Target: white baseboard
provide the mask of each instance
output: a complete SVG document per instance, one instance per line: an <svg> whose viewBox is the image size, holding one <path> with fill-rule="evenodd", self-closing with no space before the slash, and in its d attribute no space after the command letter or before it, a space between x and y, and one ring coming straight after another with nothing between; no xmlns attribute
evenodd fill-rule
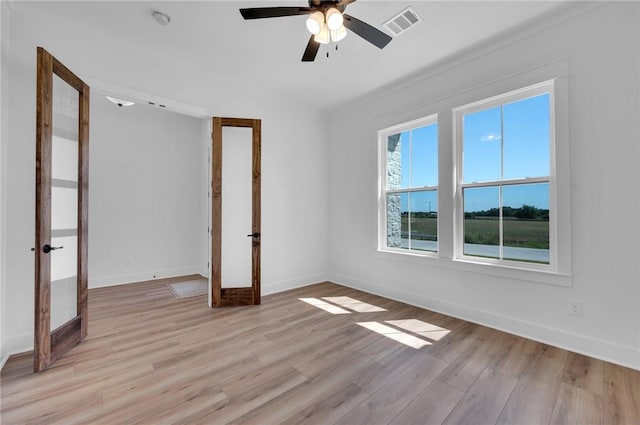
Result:
<svg viewBox="0 0 640 425"><path fill-rule="evenodd" d="M295 279L287 280L264 282L262 284L262 295L267 295L303 287L313 284L327 281L327 274L318 274L316 275L310 275Z"/></svg>
<svg viewBox="0 0 640 425"><path fill-rule="evenodd" d="M209 270L206 268L199 267L199 272L196 274L199 274L204 277L208 278L209 276Z"/></svg>
<svg viewBox="0 0 640 425"><path fill-rule="evenodd" d="M366 282L339 274L329 274L326 280L345 286L364 291L443 314L465 320L571 351L634 369L640 370L640 351L630 346L625 346L586 336L567 332L560 329L547 327L510 317L500 315L490 312L472 309L430 297L425 297L418 294Z"/></svg>
<svg viewBox="0 0 640 425"><path fill-rule="evenodd" d="M0 369L1 371L6 362L12 354L13 355L23 353L28 351L33 350L33 334L25 334L9 338L5 341L2 347L2 355L0 363Z"/></svg>
<svg viewBox="0 0 640 425"><path fill-rule="evenodd" d="M114 276L92 277L89 278L88 287L93 288L106 287L158 279L197 274L202 274L202 267L198 266L190 266L185 267L148 272Z"/></svg>

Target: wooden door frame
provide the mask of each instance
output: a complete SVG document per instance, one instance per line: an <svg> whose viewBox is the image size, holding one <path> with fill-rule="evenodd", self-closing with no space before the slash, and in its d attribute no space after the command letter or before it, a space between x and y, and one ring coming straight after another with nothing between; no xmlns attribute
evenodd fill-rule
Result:
<svg viewBox="0 0 640 425"><path fill-rule="evenodd" d="M211 269L212 276L211 281L212 307L242 305L258 305L261 301L260 251L261 207L261 119L248 119L213 117L212 140L212 184ZM252 128L252 227L250 237L252 237L252 277L251 287L235 288L222 288L221 262L222 256L222 127Z"/></svg>
<svg viewBox="0 0 640 425"><path fill-rule="evenodd" d="M88 312L87 266L88 252L87 240L88 230L88 204L89 120L89 87L71 71L43 48L37 47L36 139L36 199L35 222L35 273L34 372L42 371L69 349L86 337L88 330L87 326ZM43 246L51 244L51 163L53 124L53 74L55 74L79 92L78 165L77 284L77 316L53 331L50 330L51 298L51 259L50 254L43 252Z"/></svg>

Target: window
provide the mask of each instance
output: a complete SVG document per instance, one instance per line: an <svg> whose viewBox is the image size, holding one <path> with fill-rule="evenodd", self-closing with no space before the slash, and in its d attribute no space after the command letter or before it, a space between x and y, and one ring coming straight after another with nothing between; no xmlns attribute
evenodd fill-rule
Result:
<svg viewBox="0 0 640 425"><path fill-rule="evenodd" d="M513 263L518 262L547 265L551 264L553 241L550 223L555 213L552 200L553 180L552 150L554 141L554 134L552 114L553 96L553 84L549 82L455 109L457 148L457 228L455 245L458 258L473 257L476 261Z"/></svg>
<svg viewBox="0 0 640 425"><path fill-rule="evenodd" d="M407 251L438 252L438 128L435 115L427 118L409 123L380 132L382 160L381 227L381 236L380 246L384 249Z"/></svg>
<svg viewBox="0 0 640 425"><path fill-rule="evenodd" d="M568 122L568 86L566 77L548 78L568 72L565 63L510 81L508 87L522 87L534 80L543 82L505 93L499 88L508 85L503 81L459 94L424 107L432 111L439 104L438 114L378 131L379 164L378 245L380 255L417 263L429 262L444 267L536 282L569 286L571 282L570 169ZM487 98L488 91L499 95Z"/></svg>

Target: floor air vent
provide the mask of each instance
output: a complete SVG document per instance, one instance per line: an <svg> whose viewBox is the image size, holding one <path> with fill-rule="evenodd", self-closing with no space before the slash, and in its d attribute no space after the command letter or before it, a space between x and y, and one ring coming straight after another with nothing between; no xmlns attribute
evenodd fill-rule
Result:
<svg viewBox="0 0 640 425"><path fill-rule="evenodd" d="M412 7L408 7L391 18L382 25L389 30L393 36L397 36L405 32L423 20L415 11Z"/></svg>

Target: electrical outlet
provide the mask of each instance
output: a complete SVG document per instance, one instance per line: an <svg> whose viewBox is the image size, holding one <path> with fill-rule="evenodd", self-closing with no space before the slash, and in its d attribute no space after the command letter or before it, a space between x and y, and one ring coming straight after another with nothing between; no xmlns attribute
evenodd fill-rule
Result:
<svg viewBox="0 0 640 425"><path fill-rule="evenodd" d="M126 256L125 259L125 265L130 266L128 265L132 265L132 258L130 256Z"/></svg>
<svg viewBox="0 0 640 425"><path fill-rule="evenodd" d="M568 313L571 315L576 316L580 316L582 315L583 307L583 303L580 301L573 300L569 300L568 303Z"/></svg>

